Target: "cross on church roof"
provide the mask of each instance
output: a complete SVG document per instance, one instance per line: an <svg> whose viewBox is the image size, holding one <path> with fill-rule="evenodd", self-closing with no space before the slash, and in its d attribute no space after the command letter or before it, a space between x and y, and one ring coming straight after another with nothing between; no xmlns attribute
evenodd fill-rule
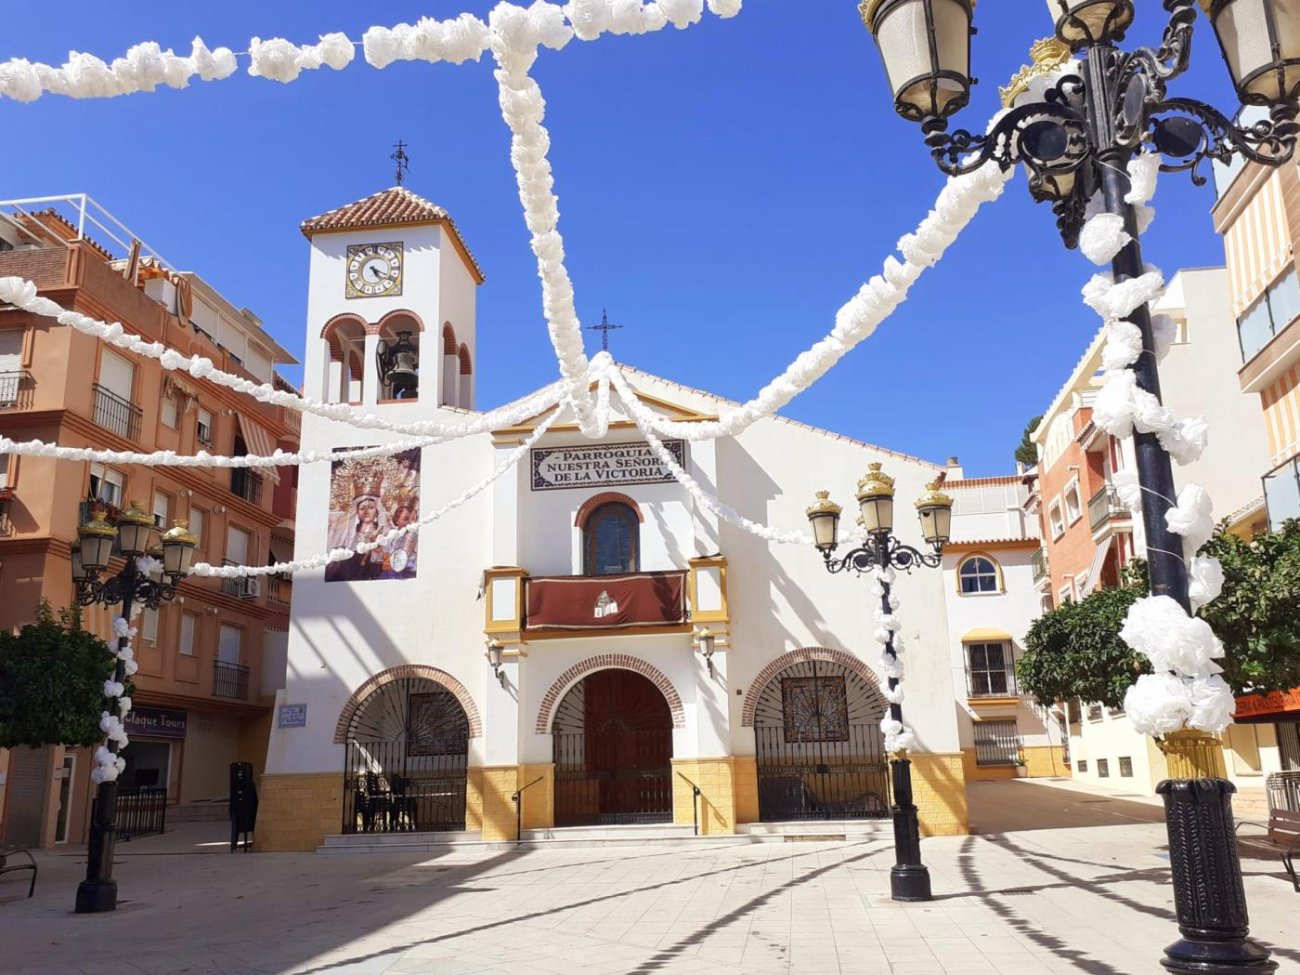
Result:
<svg viewBox="0 0 1300 975"><path fill-rule="evenodd" d="M600 324L587 326L587 330L600 331L602 336L602 350L607 352L609 348L608 337L610 331L623 328L623 325L609 323L606 310L602 308L602 319Z"/></svg>
<svg viewBox="0 0 1300 975"><path fill-rule="evenodd" d="M410 159L408 155L405 151L406 145L401 139L394 147L396 151L392 154L390 154L390 158L396 163L396 183L399 187L402 185L407 171L409 171Z"/></svg>

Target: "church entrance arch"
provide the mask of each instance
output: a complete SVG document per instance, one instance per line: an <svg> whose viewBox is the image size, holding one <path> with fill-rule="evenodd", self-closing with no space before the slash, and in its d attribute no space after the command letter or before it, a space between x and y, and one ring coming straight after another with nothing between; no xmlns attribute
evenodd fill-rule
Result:
<svg viewBox="0 0 1300 975"><path fill-rule="evenodd" d="M755 734L760 820L771 821L882 818L889 816L889 769L879 724L887 705L875 684L861 672L866 669L836 660L835 651L813 652L799 651L760 688L753 703L752 720Z"/></svg>
<svg viewBox="0 0 1300 975"><path fill-rule="evenodd" d="M555 773L554 793L556 826L669 822L672 818L672 738L673 718L668 700L652 680L633 671L613 668L591 672L571 688L557 706L552 726Z"/></svg>
<svg viewBox="0 0 1300 975"><path fill-rule="evenodd" d="M467 766L470 723L465 710L452 691L429 677L403 677L381 684L361 701L351 716L346 729L343 832L461 831L465 828Z"/></svg>

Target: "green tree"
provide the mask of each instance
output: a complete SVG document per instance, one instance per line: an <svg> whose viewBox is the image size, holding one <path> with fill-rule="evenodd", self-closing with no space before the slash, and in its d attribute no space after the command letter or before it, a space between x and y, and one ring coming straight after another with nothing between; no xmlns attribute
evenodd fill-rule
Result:
<svg viewBox="0 0 1300 975"><path fill-rule="evenodd" d="M1038 460L1037 448L1030 438L1042 422L1043 416L1039 415L1030 420L1023 431L1021 444L1015 450L1015 460L1027 467L1035 465Z"/></svg>
<svg viewBox="0 0 1300 975"><path fill-rule="evenodd" d="M1201 609L1199 615L1208 621L1225 646L1224 678L1236 692L1287 690L1300 685L1300 520L1287 520L1279 531L1260 535L1248 541L1226 531L1223 525L1201 552L1221 560L1226 581L1221 596Z"/></svg>
<svg viewBox="0 0 1300 975"><path fill-rule="evenodd" d="M104 738L99 726L102 711L111 709L103 690L104 682L114 674L115 656L104 642L81 627L80 612L75 607L56 612L43 600L33 622L23 627L19 633L0 632L0 747L63 745L91 746Z"/></svg>
<svg viewBox="0 0 1300 975"><path fill-rule="evenodd" d="M1146 591L1140 583L1096 591L1078 603L1066 603L1037 619L1026 635L1024 652L1015 665L1021 691L1031 695L1043 706L1075 698L1116 708L1121 707L1125 691L1139 676L1152 670L1146 658L1129 648L1118 636L1129 607Z"/></svg>

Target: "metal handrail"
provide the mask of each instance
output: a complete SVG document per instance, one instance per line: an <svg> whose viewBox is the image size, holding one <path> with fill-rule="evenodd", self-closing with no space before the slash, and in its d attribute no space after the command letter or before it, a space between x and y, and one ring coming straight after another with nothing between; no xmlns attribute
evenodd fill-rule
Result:
<svg viewBox="0 0 1300 975"><path fill-rule="evenodd" d="M675 773L691 786L693 793L693 805L694 835L699 837L699 799L701 795L701 788L679 771Z"/></svg>
<svg viewBox="0 0 1300 975"><path fill-rule="evenodd" d="M95 395L94 408L94 423L129 439L139 439L142 411L139 406L121 397L102 385L95 383L93 389Z"/></svg>
<svg viewBox="0 0 1300 975"><path fill-rule="evenodd" d="M514 792L511 796L511 800L516 806L516 846L518 847L522 841L522 804L521 799L523 792L540 782L546 777L544 775L538 777L531 782Z"/></svg>
<svg viewBox="0 0 1300 975"><path fill-rule="evenodd" d="M1088 506L1091 530L1095 530L1115 515L1124 514L1126 510L1121 501L1118 492L1113 486L1107 485L1097 492L1089 501Z"/></svg>

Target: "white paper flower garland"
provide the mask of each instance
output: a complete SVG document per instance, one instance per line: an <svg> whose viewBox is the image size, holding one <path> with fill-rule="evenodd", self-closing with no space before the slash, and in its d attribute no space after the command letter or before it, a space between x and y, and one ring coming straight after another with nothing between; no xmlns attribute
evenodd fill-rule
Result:
<svg viewBox="0 0 1300 975"><path fill-rule="evenodd" d="M125 767L125 760L109 746L114 744L118 753L129 743L124 721L132 709L132 699L125 695L125 685L116 679L116 675L106 680L103 687L104 697L116 700L118 714L107 711L102 712L99 726L108 743L97 746L94 755L94 766L91 772L91 778L95 785L116 780ZM123 676L129 678L138 671L132 643L138 631L124 618L118 615L113 622L113 631L119 642L113 654L119 662ZM155 567L156 560L146 557L138 560L137 569L146 574ZM133 608L139 613L138 604Z"/></svg>
<svg viewBox="0 0 1300 975"><path fill-rule="evenodd" d="M892 587L897 578L894 568L877 566L872 569L871 591L877 602L873 616L877 625L873 635L882 648L880 662L881 669L892 684L881 689L882 694L890 705L885 711L880 724L887 753L892 755L912 747L915 740L914 732L894 716L894 707L901 707L904 700L903 681L906 672L903 659L904 645L900 633L901 625L894 612L899 608L900 600ZM887 597L889 609L886 613L883 600Z"/></svg>
<svg viewBox="0 0 1300 975"><path fill-rule="evenodd" d="M1130 607L1119 637L1150 660L1155 673L1141 676L1125 695L1125 712L1137 731L1157 737L1190 728L1219 734L1231 723L1236 701L1216 662L1226 651L1206 621L1187 613L1176 600L1163 595L1142 597ZM1103 318L1107 337L1101 358L1106 377L1094 403L1092 419L1101 430L1122 439L1136 432L1153 433L1175 461L1184 465L1198 460L1207 445L1208 427L1203 417L1178 418L1152 394L1139 388L1133 368L1143 353L1141 330L1128 319L1135 310L1159 298L1165 284L1159 269L1148 267L1142 275L1117 284L1111 274L1098 274L1083 288L1084 301ZM1220 595L1224 572L1217 560L1197 555L1214 531L1210 496L1198 484L1185 485L1165 517L1169 530L1183 537L1182 558L1188 568L1190 601L1193 612ZM1084 255L1099 265L1110 261L1132 240L1119 216L1101 212L1096 200L1079 239ZM1156 190L1160 156L1153 152L1142 152L1129 163L1130 190L1124 200L1136 208L1139 234L1155 216L1149 204ZM1142 488L1135 472L1118 472L1113 480L1124 504L1140 513ZM1157 362L1166 356L1173 337L1173 322L1166 316L1151 318Z"/></svg>

